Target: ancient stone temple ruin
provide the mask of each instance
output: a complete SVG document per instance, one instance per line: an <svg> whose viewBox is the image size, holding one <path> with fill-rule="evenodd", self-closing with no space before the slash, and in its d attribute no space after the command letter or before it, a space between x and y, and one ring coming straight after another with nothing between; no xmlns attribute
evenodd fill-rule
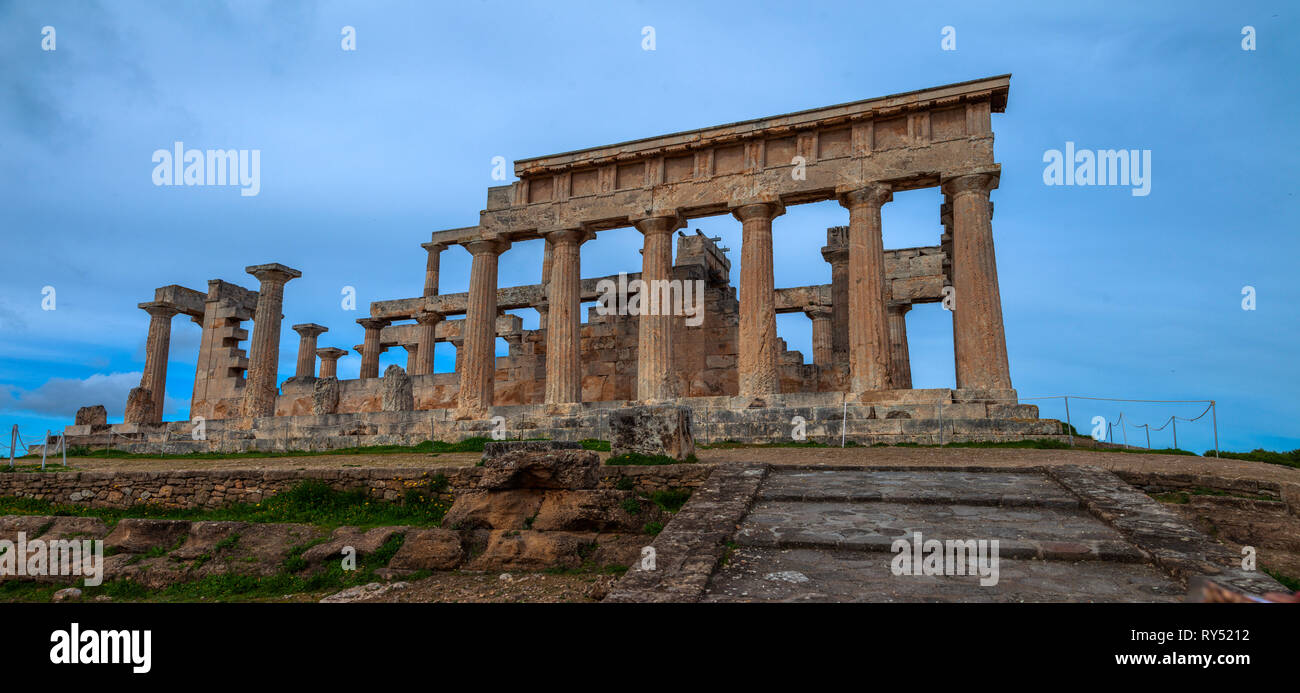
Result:
<svg viewBox="0 0 1300 693"><path fill-rule="evenodd" d="M793 421L802 416L808 440L857 443L1009 439L1063 435L1060 422L1038 419L1036 406L1019 404L1010 377L993 243L991 191L999 184L990 117L1007 106L1009 75L514 162L517 182L489 189L477 225L432 233L422 295L372 303L358 324L364 329L359 380L338 380L336 363L346 350L319 346L330 327L298 323L297 372L281 383L277 371L286 285L302 273L278 263L250 266L256 289L211 279L205 292L172 285L160 288L141 308L150 314L145 368L122 425L71 426L70 438L100 439L109 433L126 449L285 449L458 439L498 429L510 437L603 438L610 411L634 403L674 402L693 410L697 437L705 441L790 440ZM774 286L772 232L822 235L820 230L778 228L787 206L835 199L846 211L846 224L825 230L826 284L783 288ZM905 314L917 303L940 302L952 312L956 381L950 389L912 389ZM880 211L895 192L937 186L944 193L933 247L884 249ZM171 319L181 313L203 326L189 422L162 422ZM639 271L611 277L582 277L581 246L603 231L630 226L644 235ZM539 284L499 287L498 259L517 243L539 239L546 245ZM743 229L738 290L732 284L732 260L713 238L683 231L692 218L730 214ZM468 293L439 292L440 253L454 244L466 247L473 259ZM798 312L812 322L812 364L777 336L775 314ZM456 347L455 372L434 373L434 344L447 341ZM619 310L607 300L611 287L625 287L646 310ZM380 353L398 345L406 351L406 367L379 372ZM503 311L536 309L542 329L524 330L520 318ZM508 356L495 356L497 337L509 343ZM581 306L599 300L582 321Z"/></svg>

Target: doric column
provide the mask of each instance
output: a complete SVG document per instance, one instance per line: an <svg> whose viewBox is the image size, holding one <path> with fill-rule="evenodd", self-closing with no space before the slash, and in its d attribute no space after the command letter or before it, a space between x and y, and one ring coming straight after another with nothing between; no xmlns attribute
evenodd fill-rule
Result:
<svg viewBox="0 0 1300 693"><path fill-rule="evenodd" d="M756 396L781 392L777 364L778 349L775 316L775 294L772 247L772 219L785 211L780 203L765 203L745 204L735 208L731 212L742 224L742 245L739 299L738 375L740 396Z"/></svg>
<svg viewBox="0 0 1300 693"><path fill-rule="evenodd" d="M812 322L812 347L814 364L820 366L828 366L833 364L835 357L833 347L833 310L824 306L808 306L803 310Z"/></svg>
<svg viewBox="0 0 1300 693"><path fill-rule="evenodd" d="M497 278L498 256L510 246L509 240L493 238L467 242L463 244L473 257L463 336L464 352L461 362L457 414L460 419L481 418L493 404L494 397Z"/></svg>
<svg viewBox="0 0 1300 693"><path fill-rule="evenodd" d="M295 378L315 378L316 364L316 347L319 334L329 331L326 327L312 323L292 325L293 330L299 333L300 337L297 359Z"/></svg>
<svg viewBox="0 0 1300 693"><path fill-rule="evenodd" d="M1011 385L991 225L990 191L998 185L999 175L995 172L960 176L945 180L941 186L951 201L953 228L953 246L952 269L954 293L954 346L957 388L1011 389Z"/></svg>
<svg viewBox="0 0 1300 693"><path fill-rule="evenodd" d="M381 353L385 350L381 344L381 330L390 324L390 320L375 318L361 318L356 321L364 328L364 336L362 348L362 359L360 369L360 379L379 378L379 362Z"/></svg>
<svg viewBox="0 0 1300 693"><path fill-rule="evenodd" d="M651 292L652 282L670 280L672 269L672 232L685 225L679 216L660 216L641 219L634 222L635 227L644 235L642 280L646 285L642 292L641 309L638 325L638 338L637 399L644 402L668 400L675 397L672 361L673 326L671 310L648 311L646 304Z"/></svg>
<svg viewBox="0 0 1300 693"><path fill-rule="evenodd" d="M839 195L840 203L850 211L848 243L849 249L849 278L848 283L850 392L857 393L890 388L888 330L886 314L885 278L881 216L881 206L892 199L891 187L883 184L874 184Z"/></svg>
<svg viewBox="0 0 1300 693"><path fill-rule="evenodd" d="M910 367L910 358L907 335L906 314L912 307L911 302L898 302L888 304L888 320L891 351L892 385L894 389L912 389L912 382Z"/></svg>
<svg viewBox="0 0 1300 693"><path fill-rule="evenodd" d="M278 263L272 263L246 267L246 271L256 277L260 282L254 317L254 329L251 339L250 360L243 404L243 415L247 417L260 417L273 416L277 391L278 354L283 303L283 290L287 281L301 276L301 272Z"/></svg>
<svg viewBox="0 0 1300 693"><path fill-rule="evenodd" d="M448 246L444 243L421 243L421 247L425 248L428 254L423 294L426 297L439 295L440 254Z"/></svg>
<svg viewBox="0 0 1300 693"><path fill-rule="evenodd" d="M405 371L408 375L414 375L413 369L418 367L420 347L418 341L400 345L407 351L407 363Z"/></svg>
<svg viewBox="0 0 1300 693"><path fill-rule="evenodd" d="M832 308L831 326L832 350L837 359L848 362L849 338L848 259L849 255L847 242L848 230L847 225L827 228L827 245L821 250L824 260L831 265L831 286Z"/></svg>
<svg viewBox="0 0 1300 693"><path fill-rule="evenodd" d="M548 306L545 399L546 404L581 402L581 370L579 356L580 330L580 245L592 236L581 228L548 232L545 237L551 252L551 264L545 284Z"/></svg>
<svg viewBox="0 0 1300 693"><path fill-rule="evenodd" d="M408 367L408 372L413 375L425 375L434 373L434 365L436 330L437 324L444 319L444 314L434 311L423 310L416 313L414 317L418 324L417 332L418 340L418 347L417 358L412 366Z"/></svg>
<svg viewBox="0 0 1300 693"><path fill-rule="evenodd" d="M539 328L546 329L549 322L549 310L548 285L551 279L553 262L553 240L547 236L544 240L544 249L541 273L542 302L534 307L539 315Z"/></svg>
<svg viewBox="0 0 1300 693"><path fill-rule="evenodd" d="M148 330L146 344L146 359L140 387L150 391L152 405L149 423L161 423L163 415L166 377L172 319L179 311L177 307L171 304L160 302L139 303L139 307L150 315L150 324Z"/></svg>
<svg viewBox="0 0 1300 693"><path fill-rule="evenodd" d="M346 355L347 351L339 348L331 347L317 349L315 354L321 358L319 378L337 378L337 363L340 357Z"/></svg>

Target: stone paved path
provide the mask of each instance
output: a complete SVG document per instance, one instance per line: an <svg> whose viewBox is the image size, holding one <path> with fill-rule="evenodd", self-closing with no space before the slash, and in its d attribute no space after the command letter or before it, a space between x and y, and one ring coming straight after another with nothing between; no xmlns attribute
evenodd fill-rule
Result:
<svg viewBox="0 0 1300 693"><path fill-rule="evenodd" d="M769 471L723 558L699 599L712 602L759 601L968 601L991 602L1050 601L1180 601L1186 592L1181 582L1153 562L1153 557L1097 516L1079 496L1043 470L1002 471L815 469L776 466ZM978 575L895 575L890 565L897 554L890 549L896 539L914 540L917 532L926 540L999 540L998 581L985 587Z"/></svg>

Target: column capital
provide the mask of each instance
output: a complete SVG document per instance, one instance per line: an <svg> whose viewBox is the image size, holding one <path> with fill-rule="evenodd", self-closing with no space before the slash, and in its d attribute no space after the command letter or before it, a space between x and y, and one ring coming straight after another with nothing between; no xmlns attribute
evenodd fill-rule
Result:
<svg viewBox="0 0 1300 693"><path fill-rule="evenodd" d="M138 307L145 311L152 317L167 319L171 318L180 312L179 307L172 303L159 301L139 303Z"/></svg>
<svg viewBox="0 0 1300 693"><path fill-rule="evenodd" d="M489 255L499 255L509 249L511 245L510 241L502 237L487 237L463 242L461 244L472 256Z"/></svg>
<svg viewBox="0 0 1300 693"><path fill-rule="evenodd" d="M891 301L887 303L887 310L892 313L901 314L905 314L911 310L913 306L912 301Z"/></svg>
<svg viewBox="0 0 1300 693"><path fill-rule="evenodd" d="M830 319L832 316L832 308L828 306L813 305L815 306L804 306L803 311L807 317L814 320L821 319Z"/></svg>
<svg viewBox="0 0 1300 693"><path fill-rule="evenodd" d="M327 347L325 348L319 348L315 350L316 355L323 359L338 359L347 354L346 350L334 347Z"/></svg>
<svg viewBox="0 0 1300 693"><path fill-rule="evenodd" d="M855 189L837 190L837 198L842 207L851 209L855 207L866 205L878 207L892 200L892 186L886 183L872 183Z"/></svg>
<svg viewBox="0 0 1300 693"><path fill-rule="evenodd" d="M955 176L942 179L941 188L946 195L954 198L962 194L977 193L986 195L992 190L999 186L1000 171L992 171Z"/></svg>
<svg viewBox="0 0 1300 693"><path fill-rule="evenodd" d="M263 282L273 282L286 283L290 280L302 276L302 272L279 263L269 263L260 265L246 266L245 271Z"/></svg>
<svg viewBox="0 0 1300 693"><path fill-rule="evenodd" d="M328 328L319 324L311 323L293 325L292 329L297 332L303 337L311 337L318 336L323 333L328 332Z"/></svg>
<svg viewBox="0 0 1300 693"><path fill-rule="evenodd" d="M597 234L593 231L582 228L568 228L566 229L553 229L540 231L540 235L546 240L554 244L560 244L575 243L579 245L595 238Z"/></svg>
<svg viewBox="0 0 1300 693"><path fill-rule="evenodd" d="M446 242L428 242L420 244L422 248L431 253L439 253L448 248L450 244Z"/></svg>
<svg viewBox="0 0 1300 693"><path fill-rule="evenodd" d="M652 216L647 216L631 219L632 226L645 235L668 234L686 226L686 218L676 213L670 215Z"/></svg>
<svg viewBox="0 0 1300 693"><path fill-rule="evenodd" d="M748 220L765 218L772 219L785 213L784 205L779 201L752 201L729 205L730 210L735 218L743 223Z"/></svg>
<svg viewBox="0 0 1300 693"><path fill-rule="evenodd" d="M825 261L833 265L839 263L846 263L849 258L849 250L847 246L825 246L821 248L821 253Z"/></svg>
<svg viewBox="0 0 1300 693"><path fill-rule="evenodd" d="M376 329L381 329L391 324L392 320L381 318L368 317L366 318L360 318L356 320L357 323L367 330Z"/></svg>
<svg viewBox="0 0 1300 693"><path fill-rule="evenodd" d="M420 310L413 315L413 319L420 325L435 325L443 320L445 317L444 313L430 310Z"/></svg>

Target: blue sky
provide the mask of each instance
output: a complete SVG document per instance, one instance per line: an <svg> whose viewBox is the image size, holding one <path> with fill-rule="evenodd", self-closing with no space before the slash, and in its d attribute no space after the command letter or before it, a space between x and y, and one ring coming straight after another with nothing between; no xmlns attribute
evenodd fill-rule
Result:
<svg viewBox="0 0 1300 693"><path fill-rule="evenodd" d="M135 305L173 282L204 291L211 277L256 287L244 266L279 261L304 272L287 286L280 377L292 375L297 339L288 325L311 321L329 326L320 346L360 344L359 313L340 309L341 287L355 286L359 303L419 295L429 232L474 224L491 184L491 157L524 158L1002 74L1013 74L1007 112L993 117L1001 175L994 229L1013 382L1023 397L1064 394L1141 399L1217 399L1220 442L1227 449L1300 447L1297 344L1295 123L1296 9L1284 3L1009 3L990 8L972 3L370 2L122 2L0 2L0 248L0 425L20 424L25 436L67 425L80 405L102 403L119 422L127 390L139 381L148 316ZM243 198L235 188L154 186L152 152L178 141L193 147L261 150L261 193ZM1069 141L1088 149L1130 148L1152 151L1152 193L1138 198L1122 187L1048 187L1043 182L1043 153ZM828 282L830 270L819 255L827 226L846 223L847 211L825 203L793 207L774 224L777 286ZM914 382L919 388L952 386L951 316L935 304L909 314ZM935 244L939 234L937 189L900 193L883 211L886 248ZM177 317L169 363L167 419L186 419L200 329ZM583 247L584 276L639 270L639 233L615 229ZM1081 431L1094 414L1159 424L1171 414L1194 417L1203 406L1072 402L1071 415ZM501 258L501 285L539 281L541 243L519 243ZM727 216L695 220L689 226L723 238L739 268L740 224ZM470 256L455 248L443 254L442 291L466 290ZM793 314L777 319L781 336L811 359L808 319ZM1181 447L1202 451L1214 443L1208 418L1178 426ZM342 51L340 31L355 26L357 51ZM1256 27L1256 51L1242 51L1242 27ZM956 51L940 50L944 26L956 29ZM55 27L56 51L41 50L43 26ZM356 353L339 362L341 377L356 377ZM1241 309L1245 285L1256 288L1256 311ZM41 310L45 286L56 288L56 310ZM655 27L655 51L641 49L644 26ZM444 345L435 370L451 370L453 353ZM1046 400L1042 415L1062 418L1059 400ZM394 348L381 363L405 363L404 351Z"/></svg>

